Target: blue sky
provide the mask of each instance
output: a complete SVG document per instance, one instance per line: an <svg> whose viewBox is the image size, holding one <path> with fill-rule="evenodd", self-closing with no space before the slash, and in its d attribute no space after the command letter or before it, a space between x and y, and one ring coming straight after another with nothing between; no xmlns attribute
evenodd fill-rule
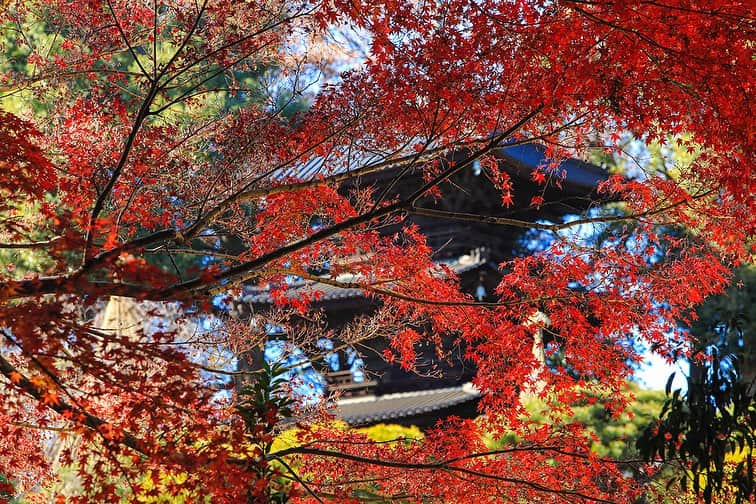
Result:
<svg viewBox="0 0 756 504"><path fill-rule="evenodd" d="M663 390L669 377L672 372L676 372L672 388L681 388L684 390L688 387L685 378L689 367L687 362L679 361L672 365L668 364L664 358L647 350L643 354L644 361L641 366L635 373L635 379L640 386L647 389L658 390Z"/></svg>

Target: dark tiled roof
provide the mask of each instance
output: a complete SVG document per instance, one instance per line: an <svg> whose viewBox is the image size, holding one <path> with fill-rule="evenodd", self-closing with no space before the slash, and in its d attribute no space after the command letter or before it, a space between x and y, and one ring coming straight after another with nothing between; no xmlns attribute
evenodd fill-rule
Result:
<svg viewBox="0 0 756 504"><path fill-rule="evenodd" d="M297 298L318 293L318 300L334 300L364 297L364 292L360 289L348 288L344 288L331 285L318 283L313 281L298 281L290 284L286 294L289 298ZM242 299L244 302L252 304L273 304L273 299L270 293L271 287L245 286L245 294Z"/></svg>
<svg viewBox="0 0 756 504"><path fill-rule="evenodd" d="M365 292L361 289L353 288L346 288L318 282L313 280L300 280L289 282L286 295L294 299L306 296L311 296L317 292L319 301L327 301L345 299L360 298L365 296ZM449 260L440 261L436 264L448 266L454 273L459 274L479 267L487 262L487 256L485 250L477 249L468 254ZM245 285L242 301L251 304L272 304L271 285ZM344 283L359 283L359 279L349 273L332 279ZM327 280L330 276L324 275L323 278Z"/></svg>
<svg viewBox="0 0 756 504"><path fill-rule="evenodd" d="M471 384L467 383L461 386L446 388L390 394L380 396L370 395L338 400L333 412L340 418L351 425L361 425L394 420L429 413L478 399L481 395Z"/></svg>
<svg viewBox="0 0 756 504"><path fill-rule="evenodd" d="M286 169L276 174L275 178L282 179L311 180L320 177L325 177L346 172L372 164L385 162L385 158L379 155L369 153L357 154L350 152L348 158L341 158L325 159L321 157L313 158L301 165ZM510 166L514 161L514 171L519 175L529 178L531 171L547 161L544 146L536 143L530 143L521 145L505 146L496 150L497 157L510 161ZM597 166L575 159L567 159L562 161L560 167L565 170L565 180L569 183L591 189L599 182L607 179L608 175L607 171ZM392 170L391 165L385 170Z"/></svg>
<svg viewBox="0 0 756 504"><path fill-rule="evenodd" d="M537 144L524 144L502 148L496 152L499 158L511 161L510 165L514 173L524 178L529 178L533 169L548 162L544 146ZM559 168L564 171L565 181L571 186L585 190L594 190L599 183L608 179L609 175L607 170L596 165L573 158L569 158L561 161Z"/></svg>

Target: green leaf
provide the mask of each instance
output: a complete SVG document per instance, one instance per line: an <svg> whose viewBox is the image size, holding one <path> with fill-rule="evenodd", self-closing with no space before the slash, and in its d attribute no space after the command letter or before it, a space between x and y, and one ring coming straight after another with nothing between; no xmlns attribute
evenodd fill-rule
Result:
<svg viewBox="0 0 756 504"><path fill-rule="evenodd" d="M676 375L676 372L672 372L674 373L671 373L666 383L665 388L665 394L669 397L672 385L672 384Z"/></svg>

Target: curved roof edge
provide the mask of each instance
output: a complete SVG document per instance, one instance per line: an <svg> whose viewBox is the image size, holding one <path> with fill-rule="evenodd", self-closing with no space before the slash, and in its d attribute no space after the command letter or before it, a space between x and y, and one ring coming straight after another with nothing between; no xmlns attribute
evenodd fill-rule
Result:
<svg viewBox="0 0 756 504"><path fill-rule="evenodd" d="M529 172L547 163L549 159L546 154L546 149L542 144L529 143L500 148L496 152L497 157L506 159L523 171L518 175L530 177ZM565 179L575 185L590 190L595 189L598 184L608 179L610 175L605 169L599 166L573 158L567 158L561 161L560 166L566 172ZM528 173L521 173L527 170Z"/></svg>

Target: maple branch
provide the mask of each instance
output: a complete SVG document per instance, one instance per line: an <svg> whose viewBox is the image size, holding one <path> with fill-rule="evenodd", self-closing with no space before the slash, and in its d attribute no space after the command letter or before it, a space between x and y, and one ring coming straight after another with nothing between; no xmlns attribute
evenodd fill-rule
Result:
<svg viewBox="0 0 756 504"><path fill-rule="evenodd" d="M543 105L539 105L506 130L496 135L484 146L473 152L461 162L453 163L441 173L423 185L408 197L402 200L364 213L315 232L304 238L280 247L273 251L263 254L255 259L232 267L208 279L198 278L172 286L162 292L161 296L169 297L177 292L197 290L223 282L232 282L232 286L244 281L246 276L249 272L275 260L282 258L289 254L361 224L404 211L409 211L419 199L435 186L471 165L476 161L500 145L501 141L516 132L543 109ZM203 294L213 294L212 288ZM224 283L224 288L230 288L229 283Z"/></svg>
<svg viewBox="0 0 756 504"><path fill-rule="evenodd" d="M57 242L63 238L63 236L57 236L50 239L35 242L19 243L0 243L0 249L26 249L43 248L51 245Z"/></svg>
<svg viewBox="0 0 756 504"><path fill-rule="evenodd" d="M324 501L310 488L308 484L303 481L303 480L289 464L285 460L278 458L277 462L284 466L291 475L293 479L297 482L316 500L320 503L324 504Z"/></svg>
<svg viewBox="0 0 756 504"><path fill-rule="evenodd" d="M117 283L100 283L101 286L110 285L114 290L112 294L151 299L168 299L182 293L187 293L229 280L232 284L224 284L224 289L247 279L249 272L282 257L358 225L403 211L410 212L418 199L438 184L471 165L475 161L499 146L500 142L518 130L541 110L540 105L505 131L495 136L484 146L470 154L465 160L453 164L417 190L404 200L369 211L313 233L305 238L285 245L251 260L232 267L208 279L197 278L176 284L160 291L151 291L140 287ZM76 272L64 275L0 283L0 298L17 298L31 295L52 293L72 288L74 283L92 267L127 251L138 249L157 242L175 240L181 243L201 230L203 219L184 230L186 234L174 229L162 230L86 259L84 263ZM125 163L134 141L139 127L143 121L155 88L154 82L151 91L140 109L117 166L107 186L98 199L91 216L85 251L91 248L93 237L93 224ZM213 294L212 289L204 294Z"/></svg>
<svg viewBox="0 0 756 504"><path fill-rule="evenodd" d="M560 229L561 224L547 224L504 217L490 216L460 212L453 212L413 206L408 211L408 213L421 216L470 222L509 226L525 229L537 229L555 232Z"/></svg>
<svg viewBox="0 0 756 504"><path fill-rule="evenodd" d="M640 462L644 460L616 460L611 458L601 457L596 457L592 455L564 450L561 446L555 445L532 445L516 446L469 454L443 460L444 463L453 463L473 459L499 455L523 452L534 452L553 453L586 460L596 460L602 462L614 464L624 464L634 462ZM287 450L294 448L307 448L317 444L367 445L387 444L410 441L413 442L422 442L423 438L400 437L394 439L381 441L327 440L314 440L306 444L295 447L284 449L274 453L276 455ZM285 453L279 456L285 456Z"/></svg>
<svg viewBox="0 0 756 504"><path fill-rule="evenodd" d="M400 180L415 167L432 142L432 133L424 142L421 149L411 157L409 161L406 165L382 190L373 203L372 209L378 208L381 204Z"/></svg>
<svg viewBox="0 0 756 504"><path fill-rule="evenodd" d="M368 465L413 470L443 470L465 474L482 478L514 484L524 485L540 492L574 496L587 501L601 502L607 504L616 504L615 501L594 497L572 490L565 490L550 488L532 481L496 475L462 467L450 465L452 462L446 460L432 463L415 463L365 457L336 451L315 448L294 447L267 454L266 459L280 461L283 456L296 454L317 456L347 460ZM456 460L461 461L462 457Z"/></svg>
<svg viewBox="0 0 756 504"><path fill-rule="evenodd" d="M58 397L56 401L45 400L44 396L45 392L36 386L30 379L23 375L8 361L0 353L0 372L17 388L65 418L70 418L91 429L102 434L104 426L111 425L106 421L68 403ZM149 451L137 437L123 430L120 435L120 443L140 453L148 455Z"/></svg>
<svg viewBox="0 0 756 504"><path fill-rule="evenodd" d="M222 45L213 50L203 54L201 58L198 58L180 68L169 78L161 85L162 89L193 67L205 61L219 53L272 30L278 27L310 14L315 10L314 8L308 11L303 11L281 18L277 21L262 28L256 31ZM177 51L168 63L159 77L161 78L178 56L180 51ZM195 19L195 24L190 32L184 40L188 43L190 36L196 28L202 13L201 11ZM203 4L203 10L208 0L205 0ZM186 46L183 43L182 47Z"/></svg>
<svg viewBox="0 0 756 504"><path fill-rule="evenodd" d="M145 456L155 455L155 450L135 435L123 429L111 429L112 424L97 416L90 414L82 408L70 404L57 395L53 398L46 397L47 391L42 387L37 385L30 379L21 373L0 353L0 374L4 375L15 387L70 421L88 428L99 434L106 443L120 444L132 449ZM61 382L36 359L32 357L33 360L62 390L66 390ZM180 462L187 458L187 454L181 452L165 450L165 454L175 461ZM2 329L4 336L14 343L14 340L6 329ZM185 413L190 413L183 408L179 408ZM241 461L232 460L233 464ZM75 398L68 394L74 402Z"/></svg>
<svg viewBox="0 0 756 504"><path fill-rule="evenodd" d="M657 48L669 55L680 56L680 51L671 48L663 45L652 38L636 29L624 27L605 19L582 8L578 7L575 4L587 3L574 0L564 0L568 3L573 3L572 9L589 19L595 22L627 34L636 36L641 40L652 46ZM706 61L688 52L687 57L701 61Z"/></svg>
<svg viewBox="0 0 756 504"><path fill-rule="evenodd" d="M69 76L73 77L88 74L106 74L125 77L138 77L142 75L140 72L133 72L125 70L106 68L89 68L85 70L78 70L56 71L54 77L65 77ZM29 88L34 84L51 78L53 74L39 74L35 76L28 78L14 87L13 88L1 85L0 86L0 98L7 98ZM117 54L121 51L113 50L100 52L100 56L107 55ZM72 65L80 64L83 61L73 61Z"/></svg>
<svg viewBox="0 0 756 504"><path fill-rule="evenodd" d="M450 162L448 167L438 175L426 183L404 200L410 207L415 205L415 203L429 191L436 186L474 163L500 145L501 142L519 130L541 111L545 105L540 105L534 109L523 117L512 126L503 132L496 134L488 141L487 145L474 152L463 161L458 163Z"/></svg>
<svg viewBox="0 0 756 504"><path fill-rule="evenodd" d="M238 255L229 254L215 249L202 249L180 248L170 248L165 244L153 249L146 250L145 253L150 254L159 254L163 251L170 254L179 254L194 255L206 257L210 257L235 261L240 260Z"/></svg>
<svg viewBox="0 0 756 504"><path fill-rule="evenodd" d="M341 127L301 152L269 169L243 186L233 194L218 203L203 216L198 217L196 221L183 231L183 235L191 238L201 232L212 219L223 212L233 204L284 192L293 191L323 185L329 182L335 182L353 177L355 172L350 175L341 174L334 177L291 184L283 184L259 190L248 190L251 186L263 179L270 176L279 170L302 158L326 142L352 127L360 117L358 116Z"/></svg>
<svg viewBox="0 0 756 504"><path fill-rule="evenodd" d="M515 478L502 477L470 469L465 469L454 467L446 467L446 471L456 471L465 474L478 477L515 484L519 484L531 487L535 490L544 493L551 493L561 495L568 495L577 497L587 501L598 502L608 504L617 504L616 501L601 498L588 495L578 491L572 490L567 490L550 488L532 481Z"/></svg>
<svg viewBox="0 0 756 504"><path fill-rule="evenodd" d="M208 0L203 0L202 4L198 10L197 14L194 19L192 25L176 50L169 60L155 78L155 82L159 81L165 74L172 65L189 42L199 25L201 17L202 17L207 6ZM170 80L161 87L164 89L166 85L170 82Z"/></svg>
<svg viewBox="0 0 756 504"><path fill-rule="evenodd" d="M129 40L119 20L112 4L112 0L107 0L107 4L115 25L117 28L121 37L126 45L129 52L141 71L143 76L146 77L149 82L152 82L152 78L143 66Z"/></svg>
<svg viewBox="0 0 756 504"><path fill-rule="evenodd" d="M127 162L139 131L143 122L149 114L149 109L153 100L157 96L159 89L156 81L152 81L147 94L135 118L130 132L125 143L119 159L105 187L98 197L92 210L87 227L86 237L84 249L82 269L87 267L90 257L90 251L94 240L95 222L103 208L105 203L122 172Z"/></svg>
<svg viewBox="0 0 756 504"><path fill-rule="evenodd" d="M443 470L515 484L522 484L540 492L574 496L583 499L612 504L613 501L588 496L576 491L549 488L531 481L500 476L451 465L465 460L521 451L555 452L572 457L589 458L585 455L567 452L557 447L516 447L457 457L434 463L412 463L368 458L341 452L301 446L284 449L267 455L266 458L275 460L283 465L292 475L314 498L320 500L317 496L286 462L282 457L295 454L323 456L348 460L371 465L417 470ZM25 393L65 417L75 419L82 425L104 435L103 431L108 422L71 405L60 399L53 401L45 400L44 391L23 375L0 354L0 371L8 380ZM106 440L120 443L144 455L150 455L150 451L145 447L143 442L127 431L121 431L112 439L106 436ZM229 463L242 463L242 460L229 459ZM621 462L605 459L610 463L621 463Z"/></svg>
<svg viewBox="0 0 756 504"><path fill-rule="evenodd" d="M182 243L198 235L209 221L232 204L269 196L333 183L337 183L377 172L389 167L400 167L413 162L417 156L412 155L385 160L323 178L289 184L283 184L263 189L243 190L221 202L201 218L183 229L163 229L90 257L86 264L73 273L47 277L39 277L35 279L4 282L0 283L0 298L16 298L39 294L50 294L68 287L74 287L71 283L95 267L126 252L135 251L154 244L174 241ZM134 297L139 297L145 294L144 290L120 284L113 293ZM449 145L427 150L424 154L431 158L449 149ZM477 140L452 145L458 148L477 143ZM407 206L404 210L418 213L419 208ZM272 172L291 162L290 160L267 172ZM0 248L28 248L24 246L11 247L12 243L5 247L0 244ZM520 145L530 141L516 141L510 145ZM361 221L366 221L379 216L375 215ZM467 165L457 167L463 170ZM40 246L44 246L45 242L40 242ZM396 211L402 210L397 206Z"/></svg>
<svg viewBox="0 0 756 504"><path fill-rule="evenodd" d="M254 260L242 263L223 271L207 281L197 278L183 282L162 290L151 289L122 283L94 282L82 282L81 278L88 269L131 250L137 250L154 243L174 240L182 244L187 238L179 230L165 229L135 240L92 257L85 266L71 274L31 279L0 282L0 299L12 299L36 295L70 291L77 286L86 285L108 288L110 294L161 300L170 298L184 291L193 291L226 280L233 280L232 284L223 284L225 290L250 278L249 272L281 257L357 225L402 211L423 216L547 230L553 232L585 224L616 222L638 220L660 214L695 200L704 198L716 192L712 189L677 201L668 205L636 214L583 218L559 224L544 224L507 218L446 211L417 207L407 199L352 218L314 233L307 237L260 256ZM458 166L448 169L463 169L483 154L479 151ZM205 294L215 294L213 287ZM422 302L419 298L406 300ZM389 290L381 294L391 295Z"/></svg>
<svg viewBox="0 0 756 504"><path fill-rule="evenodd" d="M681 199L669 205L634 214L600 216L602 217L587 217L557 224L546 224L503 217L489 216L459 212L453 212L413 206L409 209L407 213L423 216L444 219L448 219L497 225L502 225L528 229L536 229L554 232L586 224L594 224L635 220L639 220L666 212L689 202L689 199ZM695 200L711 195L715 190L710 190L693 196L689 198Z"/></svg>
<svg viewBox="0 0 756 504"><path fill-rule="evenodd" d="M331 184L335 184L378 172L386 168L409 170L413 165L436 158L439 154L481 143L479 139L462 142L456 142L438 147L426 149L420 153L414 153L394 158L390 156L383 160L321 178L287 184L276 185L260 189L249 189L253 184L298 160L315 149L326 141L336 136L355 124L359 116L337 130L293 157L282 162L267 170L233 194L219 203L187 228L182 231L181 235L186 238L194 237L214 218L233 204L245 202L273 195ZM508 147L530 143L534 139L529 139L507 143ZM504 134L508 136L521 127L522 123Z"/></svg>
<svg viewBox="0 0 756 504"><path fill-rule="evenodd" d="M150 115L158 115L174 105L181 102L190 96L197 96L205 93L195 93L196 90L200 89L203 84L209 82L229 69L234 67L257 52L268 46L268 44L264 44L248 52L242 54L233 61L226 65L220 67L214 72L207 74L198 82L191 84L189 88L180 93L176 98L172 99L162 106L155 110L150 110ZM186 81L177 85L179 87L189 83Z"/></svg>
<svg viewBox="0 0 756 504"><path fill-rule="evenodd" d="M157 50L158 38L158 9L158 0L153 0L153 19L152 50L152 61L153 65L152 70L152 76L153 80L157 80L158 66Z"/></svg>
<svg viewBox="0 0 756 504"><path fill-rule="evenodd" d="M53 277L41 277L30 279L0 282L0 301L49 294L62 295L74 292L86 292L90 295L100 295L104 293L108 295L113 295L143 299L165 299L157 296L161 291L156 289L134 284L129 284L120 282L94 281L82 279L80 275L62 275Z"/></svg>
<svg viewBox="0 0 756 504"><path fill-rule="evenodd" d="M652 5L664 9L674 10L696 14L733 20L750 22L755 19L752 17L734 14L715 9L698 9L670 3L666 3L649 0L640 1L640 4L647 5ZM569 3L574 3L594 6L603 4L597 1L585 0L568 0Z"/></svg>
<svg viewBox="0 0 756 504"><path fill-rule="evenodd" d="M393 290L376 287L374 285L384 282L377 282L370 284L364 284L357 282L348 282L340 281L325 277L321 277L301 272L292 272L289 273L311 281L345 289L358 289L389 297L395 298L415 303L436 306L464 306L488 308L507 306L515 306L546 301L568 299L562 296L547 296L516 301L508 302L457 301L451 301L435 300L416 297Z"/></svg>

